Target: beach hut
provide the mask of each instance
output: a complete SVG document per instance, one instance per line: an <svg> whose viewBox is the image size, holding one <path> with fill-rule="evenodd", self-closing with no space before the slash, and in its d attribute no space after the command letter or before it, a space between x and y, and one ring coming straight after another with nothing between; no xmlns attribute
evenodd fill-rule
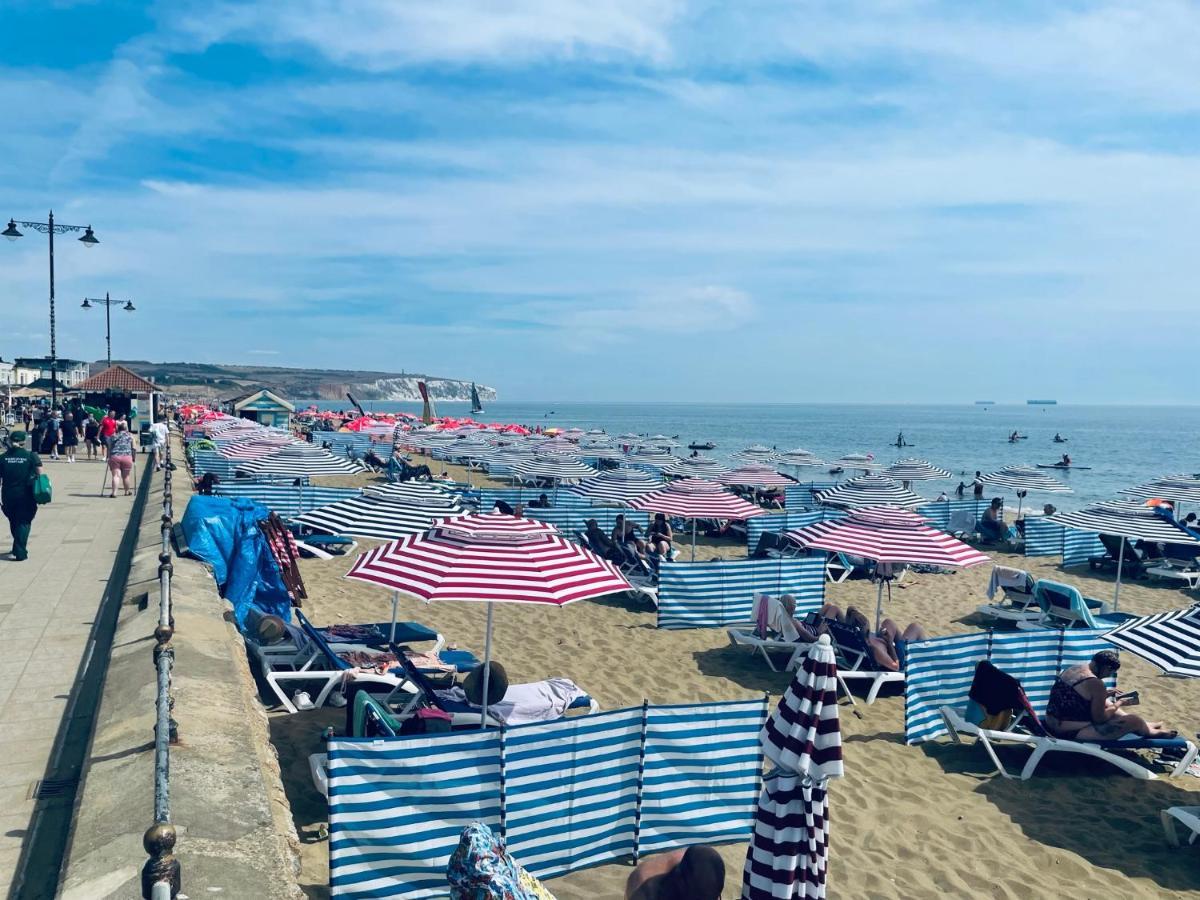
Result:
<svg viewBox="0 0 1200 900"><path fill-rule="evenodd" d="M286 429L290 428L292 416L295 412L295 406L268 388L259 388L227 400L226 404L233 416L257 422L263 425Z"/></svg>

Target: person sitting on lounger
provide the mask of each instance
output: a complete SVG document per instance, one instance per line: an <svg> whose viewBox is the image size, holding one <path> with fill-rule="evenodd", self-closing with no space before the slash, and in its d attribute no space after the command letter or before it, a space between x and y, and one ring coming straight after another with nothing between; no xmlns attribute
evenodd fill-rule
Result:
<svg viewBox="0 0 1200 900"><path fill-rule="evenodd" d="M1068 740L1095 741L1117 740L1131 733L1146 738L1175 738L1178 732L1165 729L1161 722L1148 722L1142 717L1125 712L1123 706L1132 705L1115 690L1106 687L1104 680L1117 672L1122 664L1114 650L1104 650L1095 654L1089 663L1066 668L1057 678L1052 687L1044 721L1048 730L1055 736Z"/></svg>
<svg viewBox="0 0 1200 900"><path fill-rule="evenodd" d="M656 513L649 528L648 541L650 549L661 557L667 557L671 551L673 540L673 533L670 525L663 513Z"/></svg>
<svg viewBox="0 0 1200 900"><path fill-rule="evenodd" d="M822 616L863 632L866 643L872 652L872 658L877 668L886 671L901 671L904 648L908 641L924 640L927 636L923 626L914 621L902 630L891 618L883 619L877 632L872 633L868 617L854 607L848 607L844 615L836 605L827 603L821 608Z"/></svg>
<svg viewBox="0 0 1200 900"><path fill-rule="evenodd" d="M985 511L979 523L979 529L985 540L990 541L1000 541L1004 536L1006 529L1003 518L1003 502L1001 498L994 498L989 506Z"/></svg>
<svg viewBox="0 0 1200 900"><path fill-rule="evenodd" d="M705 845L696 845L650 858L640 864L628 878L624 896L626 900L720 900L725 880L725 869L723 859L717 851Z"/></svg>
<svg viewBox="0 0 1200 900"><path fill-rule="evenodd" d="M630 545L639 557L644 556L646 549L646 544L638 537L639 526L635 523L630 522L621 514L615 517L612 535L613 541L623 545Z"/></svg>
<svg viewBox="0 0 1200 900"><path fill-rule="evenodd" d="M528 503L528 508L543 509L552 508L552 504L546 493L541 493L537 499Z"/></svg>

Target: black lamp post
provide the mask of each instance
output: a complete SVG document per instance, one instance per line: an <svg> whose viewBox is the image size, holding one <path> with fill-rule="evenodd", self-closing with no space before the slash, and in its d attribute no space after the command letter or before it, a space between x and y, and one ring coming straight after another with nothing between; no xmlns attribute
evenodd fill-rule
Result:
<svg viewBox="0 0 1200 900"><path fill-rule="evenodd" d="M49 264L50 340L51 382L51 409L57 405L57 375L54 264L54 235L80 231L85 233L78 239L88 249L99 243L90 226L80 226L55 223L52 210L50 211L47 222L40 222L9 219L8 227L0 234L12 241L24 236L17 226L27 227L49 236Z"/></svg>
<svg viewBox="0 0 1200 900"><path fill-rule="evenodd" d="M84 298L80 308L91 309L93 304L104 304L106 311L106 355L107 365L111 367L111 306L122 301L111 299L107 291L105 298ZM131 301L126 301L122 307L123 310L131 312L137 310Z"/></svg>

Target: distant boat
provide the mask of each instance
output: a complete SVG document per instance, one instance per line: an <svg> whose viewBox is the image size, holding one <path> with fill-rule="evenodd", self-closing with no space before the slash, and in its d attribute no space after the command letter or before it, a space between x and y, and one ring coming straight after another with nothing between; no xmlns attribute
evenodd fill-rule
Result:
<svg viewBox="0 0 1200 900"><path fill-rule="evenodd" d="M471 387L471 410L472 414L478 414L484 412L476 385L473 381Z"/></svg>
<svg viewBox="0 0 1200 900"><path fill-rule="evenodd" d="M716 446L714 442L708 441L710 442L698 443L692 443L688 445L688 449L693 450L713 450Z"/></svg>
<svg viewBox="0 0 1200 900"><path fill-rule="evenodd" d="M996 401L992 400L978 400L974 402L974 405L979 406L988 406L995 405Z"/></svg>
<svg viewBox="0 0 1200 900"><path fill-rule="evenodd" d="M1057 405L1057 400L1040 400L1032 399L1027 401L1027 405Z"/></svg>

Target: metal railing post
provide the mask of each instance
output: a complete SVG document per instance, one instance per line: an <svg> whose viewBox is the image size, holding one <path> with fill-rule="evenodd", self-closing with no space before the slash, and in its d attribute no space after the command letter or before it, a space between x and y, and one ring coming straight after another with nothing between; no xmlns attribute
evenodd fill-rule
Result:
<svg viewBox="0 0 1200 900"><path fill-rule="evenodd" d="M173 900L181 888L181 866L173 851L178 838L170 816L170 744L177 741L177 726L171 715L174 702L171 693L171 677L174 660L173 635L174 623L171 607L171 581L173 573L170 546L173 518L171 486L171 444L169 436L165 451L163 473L163 508L161 518L161 544L158 570L160 593L159 622L154 632L155 642L153 657L156 670L156 722L154 732L154 823L144 834L143 845L150 857L142 868L142 896L148 900Z"/></svg>

